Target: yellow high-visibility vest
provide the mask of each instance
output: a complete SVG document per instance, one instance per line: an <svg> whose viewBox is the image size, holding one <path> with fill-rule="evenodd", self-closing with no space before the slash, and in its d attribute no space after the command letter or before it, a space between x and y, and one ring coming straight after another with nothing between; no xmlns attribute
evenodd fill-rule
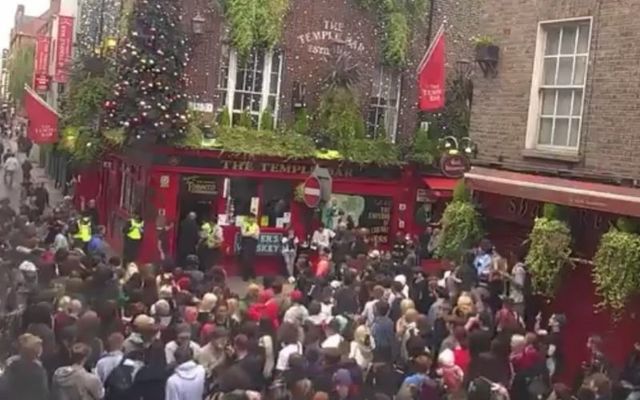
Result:
<svg viewBox="0 0 640 400"><path fill-rule="evenodd" d="M130 229L127 234L127 237L132 240L141 240L142 238L142 232L144 224L144 222L137 222L136 220L132 219L130 221Z"/></svg>
<svg viewBox="0 0 640 400"><path fill-rule="evenodd" d="M89 222L84 222L81 220L77 222L77 228L78 228L77 232L74 236L74 238L78 239L85 243L88 243L91 239L91 223Z"/></svg>

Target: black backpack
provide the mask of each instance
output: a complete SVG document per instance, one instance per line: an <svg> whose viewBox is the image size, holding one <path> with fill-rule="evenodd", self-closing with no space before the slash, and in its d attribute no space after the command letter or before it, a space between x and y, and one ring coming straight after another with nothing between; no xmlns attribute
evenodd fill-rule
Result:
<svg viewBox="0 0 640 400"><path fill-rule="evenodd" d="M105 395L104 400L127 400L131 394L131 389L133 385L133 377L134 367L124 364L127 358L123 356L121 361L111 372L108 376L104 384L105 390Z"/></svg>

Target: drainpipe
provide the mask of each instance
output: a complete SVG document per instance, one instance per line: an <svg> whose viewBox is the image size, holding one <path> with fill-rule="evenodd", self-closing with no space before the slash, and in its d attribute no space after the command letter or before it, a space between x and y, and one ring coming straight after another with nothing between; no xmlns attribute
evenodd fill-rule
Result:
<svg viewBox="0 0 640 400"><path fill-rule="evenodd" d="M433 20L434 18L435 4L437 0L430 0L429 12L427 30L427 43L429 44L431 43L432 35Z"/></svg>

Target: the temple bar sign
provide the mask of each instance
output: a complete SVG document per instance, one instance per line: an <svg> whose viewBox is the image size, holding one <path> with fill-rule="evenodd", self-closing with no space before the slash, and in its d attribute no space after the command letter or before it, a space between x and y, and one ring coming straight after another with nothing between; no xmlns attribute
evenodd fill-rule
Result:
<svg viewBox="0 0 640 400"><path fill-rule="evenodd" d="M350 51L364 52L365 48L363 43L355 38L351 33L344 32L345 25L343 22L339 22L332 20L323 20L322 29L313 31L306 32L297 36L298 43L305 46L308 53L329 56L340 47L333 47L337 44L341 44L345 50Z"/></svg>

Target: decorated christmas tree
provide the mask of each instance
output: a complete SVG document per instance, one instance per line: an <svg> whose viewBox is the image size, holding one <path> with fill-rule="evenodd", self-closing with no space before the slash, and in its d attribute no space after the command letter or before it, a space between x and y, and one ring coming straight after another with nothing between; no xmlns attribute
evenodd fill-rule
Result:
<svg viewBox="0 0 640 400"><path fill-rule="evenodd" d="M128 35L118 47L117 70L118 77L115 84L112 98L105 103L107 122L108 126L124 128L128 142L144 138L150 141L163 142L182 136L186 133L188 124L185 68L189 59L189 50L185 34L182 29L180 2L175 0L137 0L130 18Z"/></svg>

